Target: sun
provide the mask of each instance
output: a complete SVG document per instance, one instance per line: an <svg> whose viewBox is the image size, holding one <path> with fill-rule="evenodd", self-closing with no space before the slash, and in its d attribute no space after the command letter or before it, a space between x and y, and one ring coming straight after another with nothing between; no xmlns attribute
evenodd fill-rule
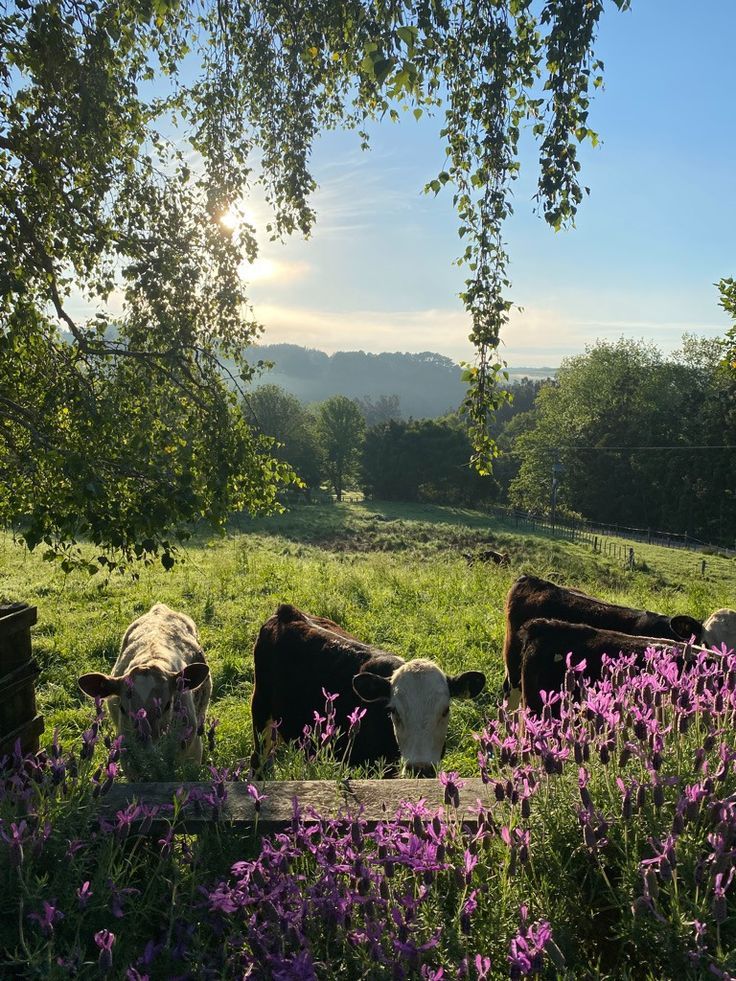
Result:
<svg viewBox="0 0 736 981"><path fill-rule="evenodd" d="M235 231L243 225L256 227L256 217L251 209L242 205L231 205L220 215L218 221L222 227L231 232Z"/></svg>
<svg viewBox="0 0 736 981"><path fill-rule="evenodd" d="M219 216L219 222L227 231L234 231L240 223L241 219L234 208L230 207L223 213Z"/></svg>

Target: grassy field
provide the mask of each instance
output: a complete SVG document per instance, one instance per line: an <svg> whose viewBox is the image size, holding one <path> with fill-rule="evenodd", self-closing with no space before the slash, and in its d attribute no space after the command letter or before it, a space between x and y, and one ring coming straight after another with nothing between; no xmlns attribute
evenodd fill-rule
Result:
<svg viewBox="0 0 736 981"><path fill-rule="evenodd" d="M736 570L733 561L711 558L703 577L698 554L638 547L642 567L630 572L580 545L513 533L479 513L443 508L356 503L306 508L270 520L244 520L222 539L195 542L175 569L146 568L105 579L62 575L53 565L0 540L0 597L36 603L40 612L33 645L42 670L38 694L49 746L56 727L63 746L12 764L9 779L0 782L0 977L166 980L173 977L321 981L340 975L350 981L553 978L563 981L654 981L736 977L736 746L736 659L704 656L683 671L660 653L642 671L618 662L615 675L597 687L563 695L558 717L499 712L504 595L517 575L530 571L620 602L702 617L722 605L734 605ZM159 599L192 614L199 626L215 679L212 715L220 720L211 771L203 770L205 801L221 800L235 762L251 754L252 647L260 625L282 600L335 619L362 638L408 657L431 656L449 671L480 667L488 676L488 689L477 702L458 703L453 709L445 770L483 777L494 795L473 826L461 822L451 803L458 776L445 772L446 806L433 814L418 794L373 828L360 818L294 824L277 837L237 831L213 820L195 837L180 833L181 788L163 817L172 823L162 838L128 831L145 812L135 804L104 820L99 801L120 776L120 753L108 723L92 723L93 709L77 689L76 677L91 668L110 669L125 625ZM293 746L279 750L274 778L337 777L344 772L328 743L313 761ZM509 568L468 562L464 556L491 545L510 552ZM184 778L164 761L158 779Z"/></svg>
<svg viewBox="0 0 736 981"><path fill-rule="evenodd" d="M34 631L34 650L42 670L39 688L39 710L45 715L47 743L58 726L62 740L77 736L88 723L91 705L77 689L76 676L91 669L109 670L116 657L120 639L127 624L158 600L189 613L197 622L215 680L211 714L220 720L214 760L220 766L248 756L251 750L249 702L253 678L252 649L260 625L284 600L337 621L362 639L408 658L433 657L448 671L477 668L487 673L488 689L476 703L457 703L452 712L447 767L475 774L475 748L471 736L499 702L502 677L503 601L509 586L520 573L532 573L584 589L611 600L671 613L687 613L700 617L736 602L736 561L710 556L705 576L701 576L699 554L638 545L635 552L645 568L630 572L582 546L539 535L521 535L480 513L463 509L368 502L304 507L274 518L237 520L226 537L193 542L171 572L155 566L106 578L62 573L38 554L27 554L7 537L0 539L0 597L38 605L39 624ZM469 564L463 556L486 545L510 552L511 566L503 568L481 563Z"/></svg>

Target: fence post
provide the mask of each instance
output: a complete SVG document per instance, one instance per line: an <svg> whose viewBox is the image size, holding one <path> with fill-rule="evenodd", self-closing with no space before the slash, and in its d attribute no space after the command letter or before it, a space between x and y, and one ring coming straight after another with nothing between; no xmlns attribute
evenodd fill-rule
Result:
<svg viewBox="0 0 736 981"><path fill-rule="evenodd" d="M598 535L594 536L593 545L593 549L594 553L597 553L598 549Z"/></svg>
<svg viewBox="0 0 736 981"><path fill-rule="evenodd" d="M706 566L707 564L705 559L704 558L701 562L701 576L705 576Z"/></svg>
<svg viewBox="0 0 736 981"><path fill-rule="evenodd" d="M20 741L22 753L36 753L39 746L39 737L44 728L43 719L36 711L35 682L40 670L32 654L31 627L37 620L37 608L21 603L0 606L0 757L12 753L16 740Z"/></svg>
<svg viewBox="0 0 736 981"><path fill-rule="evenodd" d="M629 565L629 570L633 570L635 566L634 549L633 547L629 547L629 555L628 559Z"/></svg>

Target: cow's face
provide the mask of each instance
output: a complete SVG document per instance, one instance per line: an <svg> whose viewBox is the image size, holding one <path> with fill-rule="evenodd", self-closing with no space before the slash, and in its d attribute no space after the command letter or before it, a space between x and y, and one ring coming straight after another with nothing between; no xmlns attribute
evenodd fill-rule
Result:
<svg viewBox="0 0 736 981"><path fill-rule="evenodd" d="M450 701L452 697L475 697L485 686L485 677L481 672L471 671L455 676L448 676L431 661L417 659L400 666L389 679L367 672L361 672L353 678L353 688L363 701L384 704L389 710L405 773L420 776L433 776L444 753L449 717Z"/></svg>
<svg viewBox="0 0 736 981"><path fill-rule="evenodd" d="M134 736L155 742L171 723L176 693L196 690L209 676L209 667L202 663L194 663L178 673L166 672L158 668L135 670L122 678L118 678L100 673L85 674L77 681L81 690L91 697L109 699L108 706L119 733L128 739ZM141 717L141 710L145 710L145 718Z"/></svg>
<svg viewBox="0 0 736 981"><path fill-rule="evenodd" d="M727 649L736 649L736 610L728 609L720 609L712 614L704 624L702 632L702 646L710 648L725 645Z"/></svg>
<svg viewBox="0 0 736 981"><path fill-rule="evenodd" d="M676 615L670 619L670 626L675 636L681 640L688 641L694 636L698 642L701 640L704 628L703 623L690 616L684 615Z"/></svg>

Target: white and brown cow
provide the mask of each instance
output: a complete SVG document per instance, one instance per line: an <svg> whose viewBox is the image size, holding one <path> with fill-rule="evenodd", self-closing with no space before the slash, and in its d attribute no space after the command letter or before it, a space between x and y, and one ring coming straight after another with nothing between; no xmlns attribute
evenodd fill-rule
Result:
<svg viewBox="0 0 736 981"><path fill-rule="evenodd" d="M82 691L91 697L106 699L109 712L119 734L126 736L126 741L135 737L137 715L144 709L151 741L155 743L169 726L175 709L180 717L183 730L190 735L180 757L200 763L202 758L202 741L198 731L208 706L212 689L211 679L193 619L159 602L128 627L123 637L120 652L110 675L94 672L80 676L78 683Z"/></svg>
<svg viewBox="0 0 736 981"><path fill-rule="evenodd" d="M254 650L255 682L251 706L255 747L254 768L262 763L263 737L273 723L279 722L278 735L285 740L299 739L305 726L313 724L315 711L324 711L326 692L339 695L335 702L336 724L342 733L338 746L344 746L349 714L361 706L367 711L350 749L349 763L361 764L384 759L389 763L402 761L404 772L424 777L434 773L444 753L451 697L476 697L485 685L485 675L475 670L450 677L432 661L421 659L409 661L364 644L329 619L309 615L284 603L261 629Z"/></svg>
<svg viewBox="0 0 736 981"><path fill-rule="evenodd" d="M704 622L700 642L702 646L709 648L719 648L725 645L726 649L736 649L736 610L723 608L716 611Z"/></svg>

